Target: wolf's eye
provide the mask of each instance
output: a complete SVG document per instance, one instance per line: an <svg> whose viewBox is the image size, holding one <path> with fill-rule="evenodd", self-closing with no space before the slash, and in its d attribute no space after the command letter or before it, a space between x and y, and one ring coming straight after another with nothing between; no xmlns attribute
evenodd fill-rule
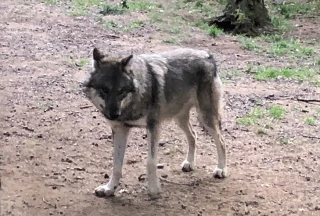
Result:
<svg viewBox="0 0 320 216"><path fill-rule="evenodd" d="M118 94L121 95L125 93L125 89L120 89Z"/></svg>
<svg viewBox="0 0 320 216"><path fill-rule="evenodd" d="M108 95L108 89L104 88L103 89L102 87L101 92L106 95L107 93Z"/></svg>

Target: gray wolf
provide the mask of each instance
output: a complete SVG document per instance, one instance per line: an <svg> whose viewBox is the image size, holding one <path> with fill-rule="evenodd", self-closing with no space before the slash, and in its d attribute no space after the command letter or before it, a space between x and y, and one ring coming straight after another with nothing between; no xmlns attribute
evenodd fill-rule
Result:
<svg viewBox="0 0 320 216"><path fill-rule="evenodd" d="M157 155L159 131L159 126L163 121L173 119L186 135L189 146L187 156L182 165L182 171L187 172L194 170L195 162L196 135L189 121L189 114L192 107L196 108L200 122L212 136L216 144L218 156L218 163L213 173L214 177L223 178L227 177L226 152L226 146L221 132L222 98L222 84L217 71L216 63L212 55L207 51L184 48L153 54L130 55L123 58L109 56L94 48L93 53L93 70L84 84L84 91L86 96L105 117L110 125L112 130L114 148L113 163L113 173L108 183L95 188L95 195L102 197L113 196L122 175L122 168L127 139L130 129L134 127L145 127L147 131L148 145L147 172L147 179L148 183L147 190L151 198L157 198L161 196L161 190L157 173Z"/></svg>

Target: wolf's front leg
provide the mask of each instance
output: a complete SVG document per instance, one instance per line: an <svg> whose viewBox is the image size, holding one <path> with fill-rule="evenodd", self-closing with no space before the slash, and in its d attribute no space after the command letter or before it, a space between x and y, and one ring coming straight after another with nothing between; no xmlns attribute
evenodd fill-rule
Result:
<svg viewBox="0 0 320 216"><path fill-rule="evenodd" d="M157 176L157 155L158 145L159 129L159 125L155 121L151 121L151 122L148 126L147 130L148 142L148 150L147 169L147 173L148 189L148 193L152 200L160 197L161 190L159 180Z"/></svg>
<svg viewBox="0 0 320 216"><path fill-rule="evenodd" d="M113 196L115 191L119 184L120 179L122 176L122 169L127 139L129 132L129 128L125 127L116 127L112 129L113 141L113 147L114 151L113 156L113 172L111 178L108 183L100 186L95 189L95 192L96 196L103 197Z"/></svg>

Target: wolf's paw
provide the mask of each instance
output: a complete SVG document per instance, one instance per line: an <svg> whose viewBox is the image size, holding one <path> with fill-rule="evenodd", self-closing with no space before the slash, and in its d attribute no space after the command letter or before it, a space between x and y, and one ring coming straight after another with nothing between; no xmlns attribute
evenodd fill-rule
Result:
<svg viewBox="0 0 320 216"><path fill-rule="evenodd" d="M213 173L213 176L216 178L223 179L221 178L226 178L227 176L227 168L222 169L217 167L216 167Z"/></svg>
<svg viewBox="0 0 320 216"><path fill-rule="evenodd" d="M115 189L116 189L115 187L111 187L106 184L107 185L102 185L96 188L94 192L94 194L98 197L107 197L114 196Z"/></svg>
<svg viewBox="0 0 320 216"><path fill-rule="evenodd" d="M152 199L156 199L161 198L161 191L162 193L161 189L160 184L156 184L158 185L150 186L149 185L147 192L151 200Z"/></svg>
<svg viewBox="0 0 320 216"><path fill-rule="evenodd" d="M193 163L188 162L190 161L184 160L181 166L182 166L182 171L185 172L190 172L194 170L194 166Z"/></svg>

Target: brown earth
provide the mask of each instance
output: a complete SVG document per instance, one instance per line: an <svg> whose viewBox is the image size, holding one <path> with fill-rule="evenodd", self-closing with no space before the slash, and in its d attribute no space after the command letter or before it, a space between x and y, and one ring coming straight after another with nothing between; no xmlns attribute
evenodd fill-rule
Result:
<svg viewBox="0 0 320 216"><path fill-rule="evenodd" d="M196 30L183 46L208 49L215 53L222 73L238 70L242 74L236 78L225 75L225 109L223 126L225 139L228 145L228 161L230 176L221 181L211 177L217 160L215 147L210 138L196 122L196 116L192 114L192 122L198 135L197 168L193 173L182 173L179 168L188 150L183 133L171 122L166 123L162 132L159 161L166 166L158 172L169 177L162 183L163 195L161 199L150 201L145 190L146 183L138 181L138 177L145 173L146 149L145 130L134 128L128 146L123 178L115 197L105 199L95 197L92 193L95 187L107 181L112 169L112 146L109 128L100 114L92 107L84 107L90 104L83 96L79 88L79 82L90 66L81 66L81 60L90 59L93 45L116 54L151 52L179 47L161 42L162 35L151 25L134 32L117 34L100 26L91 15L79 17L68 16L66 5L48 5L33 1L1 0L0 43L0 111L0 167L1 177L0 216L26 216L65 215L71 216L142 215L209 215L320 215L320 123L310 127L304 123L305 117L315 113L320 103L307 103L291 99L295 97L320 99L320 89L306 82L280 81L257 82L245 71L248 63L283 66L290 64L286 59L257 54L242 50L238 41L232 35L211 38ZM254 102L259 100L262 107L269 107L275 104L284 106L288 111L285 118L277 122L270 121L272 128L265 134L256 133L259 127L237 125L236 120L258 105ZM304 33L308 39L319 39L320 30L318 21L300 19L294 22L302 23ZM291 35L302 35L302 30L298 29ZM303 58L291 64L305 64ZM145 17L142 13L133 13L132 16ZM320 45L313 45L319 54Z"/></svg>

